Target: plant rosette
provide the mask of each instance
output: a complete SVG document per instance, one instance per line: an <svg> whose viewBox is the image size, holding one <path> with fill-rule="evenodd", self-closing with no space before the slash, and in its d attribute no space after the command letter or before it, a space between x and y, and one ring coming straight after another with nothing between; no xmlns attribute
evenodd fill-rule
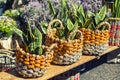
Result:
<svg viewBox="0 0 120 80"><path fill-rule="evenodd" d="M18 27L17 26L16 22L12 19L8 17L4 16L0 16L0 48L3 49L11 49L12 47L12 36L14 28Z"/></svg>
<svg viewBox="0 0 120 80"><path fill-rule="evenodd" d="M52 61L53 55L53 50L52 50L55 45L56 44L51 44L51 46L50 47L44 46L42 46L42 34L39 30L35 25L35 24L33 25L28 19L28 23L29 23L26 29L27 29L27 33L26 31L25 33L19 29L16 29L16 31L17 35L21 38L22 44L23 42L22 46L19 46L19 45L16 40L17 45L16 60L16 69L18 73L24 77L34 78L35 77L41 77L46 71L49 66L51 61ZM34 26L34 28L31 28L31 26Z"/></svg>
<svg viewBox="0 0 120 80"><path fill-rule="evenodd" d="M19 46L17 47L16 56L16 70L18 73L24 77L30 78L34 78L43 76L49 67L51 62L52 62L53 56L53 52L52 48L56 45L54 44L53 43L50 47L44 46L43 47L43 51L42 55L33 54L26 52L21 48Z"/></svg>
<svg viewBox="0 0 120 80"><path fill-rule="evenodd" d="M80 27L79 28L81 32L82 30L83 36L83 54L90 55L96 55L100 54L105 50L108 48L108 42L109 36L110 24L107 22L109 18L106 15L106 6L103 6L99 12L95 13L92 12L88 10L87 9L86 13L85 13L82 5L81 5L77 7L76 10L73 15L75 21L78 21Z"/></svg>
<svg viewBox="0 0 120 80"><path fill-rule="evenodd" d="M52 61L54 64L65 65L71 64L79 60L82 54L83 39L81 31L77 30L72 31L69 35L67 39L69 40L64 40L59 38L58 36L59 36L57 32L57 29L55 28L51 28L51 25L56 22L57 24L57 21L60 25L59 29L60 27L62 30L63 26L62 23L59 19L55 19L53 20L49 23L46 35L46 45L48 46L54 43L58 44L56 45L58 46L53 49L54 50L54 54L53 61ZM73 40L69 39L74 35L75 35L75 38Z"/></svg>
<svg viewBox="0 0 120 80"><path fill-rule="evenodd" d="M108 50L109 44L108 46L108 42L110 35L109 36L110 30L110 24L107 22L102 22L95 28L98 28L94 31L90 29L81 28L80 31L82 31L83 35L83 40L84 44L83 49L83 54L88 55L98 55L105 51L107 48ZM105 26L107 27L103 30L99 30L100 27L104 25Z"/></svg>

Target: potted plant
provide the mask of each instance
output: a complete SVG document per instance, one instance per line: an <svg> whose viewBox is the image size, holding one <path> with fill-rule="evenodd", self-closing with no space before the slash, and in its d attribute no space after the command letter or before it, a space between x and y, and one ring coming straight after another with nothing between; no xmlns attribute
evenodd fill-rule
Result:
<svg viewBox="0 0 120 80"><path fill-rule="evenodd" d="M52 47L42 46L42 35L40 31L38 30L39 29L34 26L36 25L32 25L33 26L31 29L30 25L31 27L31 24L32 23L28 22L29 23L27 29L26 27L27 31L27 32L24 33L23 31L19 30L16 31L20 34L17 34L20 36L24 46L22 47L21 48L17 42L16 41L17 45L16 60L16 65L17 63L16 68L17 72L24 77L39 77L43 75L46 71L49 66L51 61L52 61L53 55L53 53L52 48L56 45L54 44L50 46Z"/></svg>
<svg viewBox="0 0 120 80"><path fill-rule="evenodd" d="M82 6L81 4L78 8L77 6L77 10L75 15L74 13L75 17L74 15L74 20L77 20L79 24L80 28L81 32L82 30L83 36L83 40L84 44L83 49L83 54L92 55L98 55L102 53L102 52L108 48L108 44L109 36L110 24L107 22L105 22L109 20L108 19L106 16L106 6L103 6L99 12L97 13L92 13L91 11L87 10L86 15L85 14Z"/></svg>
<svg viewBox="0 0 120 80"><path fill-rule="evenodd" d="M3 49L12 49L12 35L14 31L13 32L13 28L17 28L18 27L15 21L12 19L8 17L4 16L0 16L0 48Z"/></svg>
<svg viewBox="0 0 120 80"><path fill-rule="evenodd" d="M70 10L67 7L68 4L66 4L66 0L61 0L61 8L59 10L62 12L58 13L59 11L57 12L54 7L50 1L51 0L49 0L49 4L51 11L51 12L53 15L55 19L51 20L49 24L48 25L46 33L46 45L48 45L48 46L54 43L58 44L57 45L57 47L52 50L54 50L54 54L53 61L52 61L54 64L65 65L71 64L79 60L82 54L82 45L83 39L82 34L78 29L77 31L78 27L78 23L77 22L73 23L72 22L69 16L71 14L66 13ZM61 15L63 16L58 16Z"/></svg>
<svg viewBox="0 0 120 80"><path fill-rule="evenodd" d="M0 16L1 16L5 8L5 6L6 0L0 0Z"/></svg>
<svg viewBox="0 0 120 80"><path fill-rule="evenodd" d="M18 27L15 21L9 17L5 16L0 16L0 60L1 70L0 71L6 71L13 68L14 66L15 68L15 55L14 57L15 54L13 50L13 45L12 47L13 43L12 45L13 42L12 37L13 39L14 28L17 28Z"/></svg>

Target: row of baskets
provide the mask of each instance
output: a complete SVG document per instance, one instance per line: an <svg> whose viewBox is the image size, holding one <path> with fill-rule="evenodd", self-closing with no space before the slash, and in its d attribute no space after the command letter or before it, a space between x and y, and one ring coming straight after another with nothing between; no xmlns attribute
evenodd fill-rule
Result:
<svg viewBox="0 0 120 80"><path fill-rule="evenodd" d="M51 28L51 25L48 26L48 28L46 36L46 41L45 39L46 46L44 46L45 52L45 54L41 55L30 54L26 52L21 48L20 48L18 44L17 48L16 57L17 66L16 68L18 73L22 75L24 77L39 77L43 75L45 73L49 66L51 62L55 64L62 65L68 65L73 63L79 60L82 55L82 54L89 55L98 55L102 53L102 52L108 48L109 33L110 27L109 23L105 22L103 22L96 28L100 28L102 25L106 25L106 29L102 31L96 30L97 31L92 31L88 29L83 29L75 30L72 32L70 34L67 41L65 40L60 39L55 37L54 34L57 34L54 32L56 32L54 28ZM76 33L75 39L73 40L70 39L73 34L74 34ZM50 22L52 24L57 21L61 23L60 20L56 20L56 19Z"/></svg>
<svg viewBox="0 0 120 80"><path fill-rule="evenodd" d="M44 54L42 55L31 54L24 51L24 49L20 48L19 44L17 43L16 60L16 68L18 73L24 77L39 77L43 75L47 70L51 62L55 64L62 65L68 65L73 63L79 60L82 55L98 55L103 53L109 46L108 42L110 37L110 24L106 22L101 22L97 27L97 30L95 31L93 31L89 29L81 28L70 33L69 37L67 41L59 39L59 38L54 37L53 33L55 32L54 29L51 28L51 25L48 26L48 28L45 43L46 41L46 46L43 46L44 50ZM75 33L77 34L76 38L74 40L70 40L70 37ZM98 30L102 25L106 25L106 29L101 31L99 30ZM57 20L53 20L52 22L56 21ZM57 21L59 21L58 19Z"/></svg>

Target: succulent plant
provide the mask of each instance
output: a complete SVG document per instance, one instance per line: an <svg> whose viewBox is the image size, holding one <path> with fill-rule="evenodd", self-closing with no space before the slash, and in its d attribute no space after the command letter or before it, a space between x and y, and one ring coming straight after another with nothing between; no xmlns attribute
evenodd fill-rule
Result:
<svg viewBox="0 0 120 80"><path fill-rule="evenodd" d="M39 32L38 28L34 27L34 28L29 27L32 26L30 25L35 26L34 23L27 22L29 23L27 28L26 29L28 28L27 32L24 33L24 32L19 29L18 30L18 26L14 20L10 18L8 18L4 16L0 16L0 38L7 37L11 36L14 32L15 33L19 36L20 36L25 46L24 47L26 48L24 48L26 52L28 52L33 53L38 55L42 54L42 35L40 31Z"/></svg>
<svg viewBox="0 0 120 80"><path fill-rule="evenodd" d="M0 16L0 38L7 38L11 36L14 32L14 28L17 28L18 27L15 21L12 19L5 16Z"/></svg>
<svg viewBox="0 0 120 80"><path fill-rule="evenodd" d="M29 23L28 28L29 28L27 33L26 36L27 36L25 40L24 38L24 40L26 47L26 51L30 53L33 53L38 55L42 54L42 35L40 31L39 32L38 28L35 27L33 28L30 27L31 23L27 22ZM32 26L35 26L33 23ZM25 41L26 40L28 41Z"/></svg>
<svg viewBox="0 0 120 80"><path fill-rule="evenodd" d="M70 14L74 16L74 20L77 21L78 21L78 25L83 28L88 28L94 30L96 30L96 26L101 22L104 21L108 21L108 18L106 14L106 6L103 6L100 10L99 12L94 13L89 10L88 9L85 13L83 6L81 5L77 7L76 8L76 12L72 13L73 14ZM104 30L104 27L103 27L99 30Z"/></svg>
<svg viewBox="0 0 120 80"><path fill-rule="evenodd" d="M57 7L55 6L54 8L54 3L53 5L52 0L50 0L48 1L51 13L52 14L54 19L56 19L56 18L61 20L63 22L60 24L63 24L63 28L65 29L60 30L62 29L56 28L60 25L55 24L54 27L55 28L57 29L57 34L59 35L56 35L60 38L59 39L67 40L68 37L70 32L71 32L78 28L78 24L77 21L73 22L72 23L71 17L72 17L70 13L71 11L72 13L73 5L72 3L68 3L70 2L66 0L60 0L60 1L59 5L60 3L59 7ZM74 39L75 34L74 36L73 34L72 39Z"/></svg>
<svg viewBox="0 0 120 80"><path fill-rule="evenodd" d="M41 55L43 51L42 46L42 34L37 27L35 27L35 24L30 22L28 19L28 25L26 29L28 28L27 32L25 32L19 29L15 29L16 34L20 37L22 41L24 46L24 50L29 53L39 55ZM34 26L32 29L31 26L31 25Z"/></svg>

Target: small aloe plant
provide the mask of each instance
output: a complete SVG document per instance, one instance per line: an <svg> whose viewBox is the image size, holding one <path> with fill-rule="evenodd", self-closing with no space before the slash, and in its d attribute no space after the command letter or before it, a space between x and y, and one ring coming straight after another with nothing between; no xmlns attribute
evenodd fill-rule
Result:
<svg viewBox="0 0 120 80"><path fill-rule="evenodd" d="M57 28L58 24L57 23L53 25L54 26L52 27L57 29L57 34L59 35L56 35L60 38L59 39L67 40L68 37L70 33L71 32L78 28L78 24L77 21L73 22L72 21L71 14L69 13L70 9L70 7L68 3L67 4L67 0L61 0L60 4L62 5L58 8L60 9L56 9L53 5L51 0L48 0L50 11L53 16L53 19L60 19L62 22L64 29L60 30L62 29ZM42 28L45 33L46 28L45 30L45 26L47 26L47 24L45 25L46 24L41 24L43 25ZM71 38L72 39L74 39L74 35L75 36L74 34Z"/></svg>
<svg viewBox="0 0 120 80"><path fill-rule="evenodd" d="M82 5L76 7L76 11L74 14L73 12L74 20L78 21L79 26L83 28L88 28L89 29L96 30L96 26L101 22L103 21L107 21L108 19L108 17L106 15L106 6L103 6L99 12L98 13L94 13L89 10L85 11L87 12L85 13ZM101 29L99 30L104 30L104 27Z"/></svg>
<svg viewBox="0 0 120 80"><path fill-rule="evenodd" d="M20 34L18 34L21 38L23 42L25 47L25 51L33 54L41 55L43 51L42 46L42 34L37 27L32 28L30 27L31 23L27 22L30 23L28 25L28 29L27 34L26 34L20 30L15 31L19 33ZM34 24L33 26L35 26Z"/></svg>

